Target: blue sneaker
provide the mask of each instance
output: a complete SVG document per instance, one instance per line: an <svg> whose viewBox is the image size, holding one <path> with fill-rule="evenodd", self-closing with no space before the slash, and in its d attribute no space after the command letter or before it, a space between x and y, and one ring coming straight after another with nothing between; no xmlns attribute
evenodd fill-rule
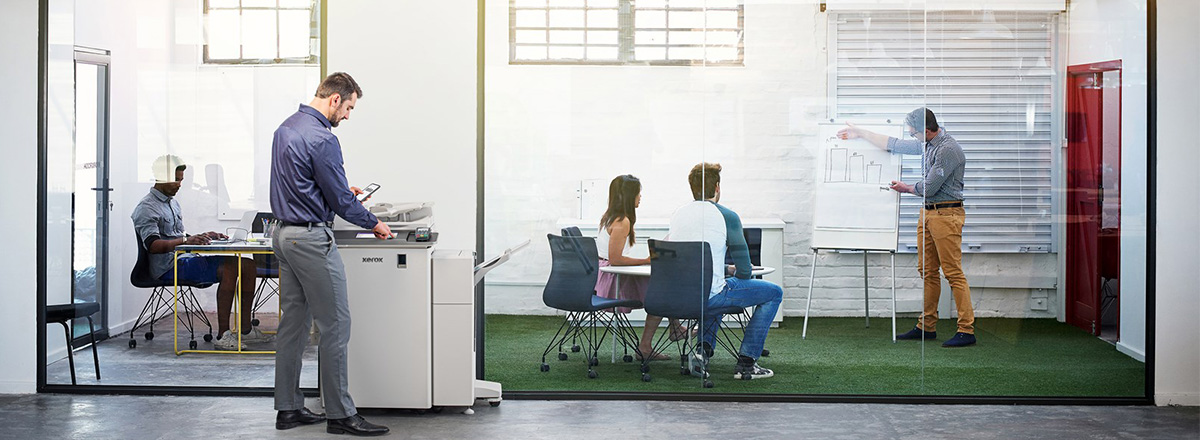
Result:
<svg viewBox="0 0 1200 440"><path fill-rule="evenodd" d="M950 348L971 346L976 344L976 339L974 335L961 332L957 332L953 337L941 345L944 347Z"/></svg>
<svg viewBox="0 0 1200 440"><path fill-rule="evenodd" d="M930 332L926 332L916 327L913 329L903 334L895 336L897 340L933 340L937 339L937 335L936 331Z"/></svg>

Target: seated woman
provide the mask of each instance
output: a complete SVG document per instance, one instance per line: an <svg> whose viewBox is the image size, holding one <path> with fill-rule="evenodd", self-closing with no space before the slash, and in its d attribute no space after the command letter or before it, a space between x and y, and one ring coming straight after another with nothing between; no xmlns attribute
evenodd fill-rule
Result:
<svg viewBox="0 0 1200 440"><path fill-rule="evenodd" d="M635 242L634 226L636 222L636 209L640 203L641 181L632 175L620 175L610 182L608 207L601 219L597 240L600 267L644 265L651 263L648 258L633 258L629 256L632 246ZM653 337L662 319L660 316L647 315L643 332L639 342L638 351L653 360L664 360L670 357L660 353L652 353ZM644 300L649 281L648 277L626 276L620 278L619 293L622 299ZM617 298L616 274L600 272L595 289L598 295L607 298ZM686 330L673 318L670 323L670 339L674 341L685 338ZM617 308L619 313L629 313L629 308Z"/></svg>

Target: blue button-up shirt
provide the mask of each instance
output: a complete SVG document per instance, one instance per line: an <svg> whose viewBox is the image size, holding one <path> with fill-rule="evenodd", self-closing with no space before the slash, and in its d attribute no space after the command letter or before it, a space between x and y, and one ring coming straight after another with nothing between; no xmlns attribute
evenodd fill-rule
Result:
<svg viewBox="0 0 1200 440"><path fill-rule="evenodd" d="M915 194L923 197L925 202L931 203L963 200L965 165L965 156L960 145L943 128L927 143L920 140L903 140L890 137L887 146L888 151L904 154L923 155L923 178L913 186Z"/></svg>
<svg viewBox="0 0 1200 440"><path fill-rule="evenodd" d="M155 188L151 188L134 209L131 215L138 238L147 250L155 240L162 239L171 240L187 236L184 228L181 209L179 202ZM150 275L156 279L169 271L173 268L173 253L149 253Z"/></svg>
<svg viewBox="0 0 1200 440"><path fill-rule="evenodd" d="M343 157L339 141L331 131L332 124L324 115L312 107L301 104L297 112L284 121L273 135L270 198L273 215L281 221L293 223L322 222L332 221L335 213L349 222L367 229L372 229L378 222L377 218L364 207L350 190L345 176Z"/></svg>

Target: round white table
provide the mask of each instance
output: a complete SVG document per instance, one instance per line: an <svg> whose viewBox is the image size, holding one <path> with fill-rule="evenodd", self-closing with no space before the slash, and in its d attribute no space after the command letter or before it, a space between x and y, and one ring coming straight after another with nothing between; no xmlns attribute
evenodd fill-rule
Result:
<svg viewBox="0 0 1200 440"><path fill-rule="evenodd" d="M645 276L647 277L651 275L651 265L638 265L636 266L608 266L599 268L602 272L611 273L618 275L618 277L622 275L633 276ZM752 267L752 276L760 276L772 273L776 271L774 267L757 266Z"/></svg>

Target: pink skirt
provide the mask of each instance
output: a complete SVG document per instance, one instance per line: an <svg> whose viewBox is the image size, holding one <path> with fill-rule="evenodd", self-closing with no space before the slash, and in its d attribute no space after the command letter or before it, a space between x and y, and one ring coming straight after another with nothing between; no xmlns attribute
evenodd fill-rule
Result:
<svg viewBox="0 0 1200 440"><path fill-rule="evenodd" d="M631 276L626 276L620 277L619 294L618 298L618 290L616 285L617 275L601 271L598 275L597 283L595 289L598 296L605 298L644 301L649 282L649 277ZM601 259L599 262L599 267L607 267L612 265L608 260ZM618 313L629 313L631 309L626 307L617 307Z"/></svg>

